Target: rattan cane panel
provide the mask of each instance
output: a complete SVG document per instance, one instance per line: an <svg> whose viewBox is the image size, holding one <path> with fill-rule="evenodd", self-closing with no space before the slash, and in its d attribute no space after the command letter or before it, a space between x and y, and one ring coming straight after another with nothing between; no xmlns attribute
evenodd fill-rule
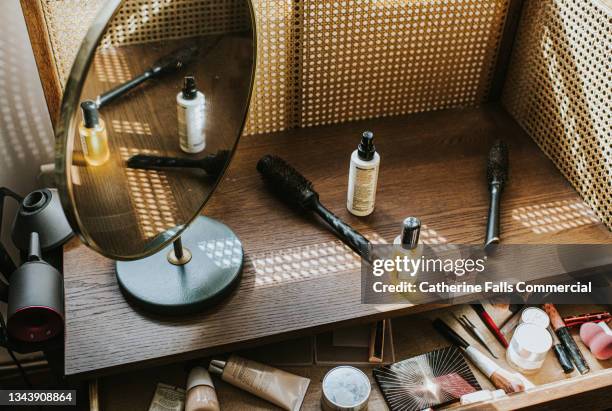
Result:
<svg viewBox="0 0 612 411"><path fill-rule="evenodd" d="M120 45L137 44L172 39L185 38L210 34L240 31L250 28L250 15L245 6L244 0L127 0L122 6L111 22L102 44L115 46Z"/></svg>
<svg viewBox="0 0 612 411"><path fill-rule="evenodd" d="M612 116L612 10L609 5L597 0L580 1L566 0L527 0L525 4L502 100L509 111L547 154L605 224L612 230L612 136L610 123Z"/></svg>
<svg viewBox="0 0 612 411"><path fill-rule="evenodd" d="M475 106L486 100L508 6L508 0L378 0L366 2L358 0L253 0L257 25L258 57L255 83L245 134L265 133L289 128L447 108ZM213 0L128 0L127 5L117 18L105 40L107 44L138 42L202 34L201 30L239 29L241 17L224 23L223 27L210 27L198 23L199 15L193 12L194 5L211 4L209 11L222 16L239 0L222 0L213 8ZM104 0L41 0L45 13L62 86L65 81L81 40ZM151 29L160 24L164 30ZM140 23L139 30L131 32Z"/></svg>
<svg viewBox="0 0 612 411"><path fill-rule="evenodd" d="M307 126L449 108L476 106L486 100L508 7L507 0L422 0L334 1L304 0L303 12L302 89L301 126Z"/></svg>
<svg viewBox="0 0 612 411"><path fill-rule="evenodd" d="M296 80L296 70L299 65L295 59L299 54L300 47L299 42L300 34L294 22L299 21L300 1L294 0L253 0L257 32L257 64L252 98L244 134L255 134L276 131L299 125L296 121L296 103L299 96L299 84Z"/></svg>
<svg viewBox="0 0 612 411"><path fill-rule="evenodd" d="M64 86L81 43L98 12L105 2L104 0L35 0L41 2L43 13L44 13L53 55L55 59L55 63L62 88Z"/></svg>
<svg viewBox="0 0 612 411"><path fill-rule="evenodd" d="M102 42L102 46L114 46L190 37L214 33L243 30L250 26L250 16L243 0L126 0L122 7L115 16ZM51 44L62 87L64 85L79 47L89 27L105 0L40 0L45 16Z"/></svg>

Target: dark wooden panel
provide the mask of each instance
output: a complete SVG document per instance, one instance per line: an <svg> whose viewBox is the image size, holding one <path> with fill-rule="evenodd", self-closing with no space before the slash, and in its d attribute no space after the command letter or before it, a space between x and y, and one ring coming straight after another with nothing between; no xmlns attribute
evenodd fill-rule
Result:
<svg viewBox="0 0 612 411"><path fill-rule="evenodd" d="M509 140L511 160L510 183L505 193L502 212L502 234L504 241L515 243L611 243L612 233L597 222L573 189L538 148L509 116L496 107L457 111L444 111L297 130L244 138L227 176L204 210L206 215L218 218L231 226L241 238L245 247L246 261L242 282L236 292L219 305L200 314L175 318L149 315L136 310L125 302L117 287L113 262L80 245L73 244L67 248L65 258L66 316L66 374L81 376L118 372L125 369L166 363L331 328L336 323L353 322L432 309L424 306L403 307L387 313L392 307L361 305L358 260L347 250L336 251L335 237L313 218L289 209L266 191L255 169L256 162L264 153L275 153L285 158L314 182L324 204L371 239L390 242L397 234L401 220L408 215L419 216L425 225L422 238L427 242L479 243L483 241L488 198L485 171L488 148L494 138L503 137ZM349 156L364 129L373 129L382 158L376 211L370 217L358 218L350 215L345 209ZM308 258L311 265L306 271L297 264ZM271 274L264 269L284 265ZM311 258L317 254L328 253L326 258Z"/></svg>

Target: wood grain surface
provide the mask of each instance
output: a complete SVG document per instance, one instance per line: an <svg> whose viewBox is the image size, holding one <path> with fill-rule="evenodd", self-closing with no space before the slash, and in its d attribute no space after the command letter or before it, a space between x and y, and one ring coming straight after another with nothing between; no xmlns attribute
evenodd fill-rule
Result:
<svg viewBox="0 0 612 411"><path fill-rule="evenodd" d="M256 162L263 154L273 153L284 157L313 182L324 204L372 240L378 242L391 242L398 233L402 219L412 214L423 220L422 241L427 242L482 243L484 235L488 196L485 174L487 152L494 138L507 138L510 149L510 179L502 204L502 240L508 243L611 243L612 233L601 224L555 167L507 114L496 106L477 109L443 111L296 130L244 138L225 179L204 210L204 214L217 218L229 225L242 240L246 257L243 278L237 290L222 303L200 314L180 317L149 315L127 304L117 286L113 262L74 242L65 250L66 332L65 369L66 375L82 377L115 373L131 368L157 365L250 346L329 329L340 323L359 322L431 309L435 306L373 306L360 304L360 277L359 260L313 217L289 209L265 189L255 169ZM373 129L381 159L376 211L364 219L351 216L345 208L349 157L364 129Z"/></svg>

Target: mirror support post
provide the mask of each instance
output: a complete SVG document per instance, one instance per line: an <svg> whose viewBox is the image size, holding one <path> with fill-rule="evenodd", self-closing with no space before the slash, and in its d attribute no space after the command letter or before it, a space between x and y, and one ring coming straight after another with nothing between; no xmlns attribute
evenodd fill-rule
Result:
<svg viewBox="0 0 612 411"><path fill-rule="evenodd" d="M178 260L182 259L184 254L183 251L182 241L180 235L173 243L173 247L175 256Z"/></svg>
<svg viewBox="0 0 612 411"><path fill-rule="evenodd" d="M183 265L187 263L191 260L192 256L190 251L183 247L182 243L181 236L178 236L173 242L173 249L168 253L167 258L170 263L176 265Z"/></svg>

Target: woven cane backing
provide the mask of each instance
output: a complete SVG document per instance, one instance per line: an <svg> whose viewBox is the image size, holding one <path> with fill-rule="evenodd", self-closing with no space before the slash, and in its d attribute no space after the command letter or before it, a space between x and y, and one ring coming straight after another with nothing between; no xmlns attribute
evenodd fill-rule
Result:
<svg viewBox="0 0 612 411"><path fill-rule="evenodd" d="M254 91L245 134L255 134L285 129L375 117L456 107L476 106L486 100L509 0L375 0L366 2L357 0L253 0L258 32L258 60ZM238 28L245 22L228 11L240 1L234 0L128 0L105 39L105 44L124 44L195 35L222 29ZM61 83L64 84L81 41L104 0L39 0L42 4ZM203 15L213 16L221 23L206 24Z"/></svg>
<svg viewBox="0 0 612 411"><path fill-rule="evenodd" d="M250 16L244 6L244 0L127 0L112 20L102 41L102 46L116 46L190 37L221 32L239 31L249 27ZM101 0L41 0L51 42L62 87L64 85L79 47L90 25L105 2Z"/></svg>
<svg viewBox="0 0 612 411"><path fill-rule="evenodd" d="M258 32L258 60L255 89L246 134L263 133L293 127L301 127L447 108L476 106L486 100L508 7L508 0L397 0L357 1L294 0L290 1L254 0Z"/></svg>
<svg viewBox="0 0 612 411"><path fill-rule="evenodd" d="M502 99L505 106L555 164L605 224L612 230L612 138L610 122L612 118L612 7L598 0L579 1L569 0L526 0Z"/></svg>

